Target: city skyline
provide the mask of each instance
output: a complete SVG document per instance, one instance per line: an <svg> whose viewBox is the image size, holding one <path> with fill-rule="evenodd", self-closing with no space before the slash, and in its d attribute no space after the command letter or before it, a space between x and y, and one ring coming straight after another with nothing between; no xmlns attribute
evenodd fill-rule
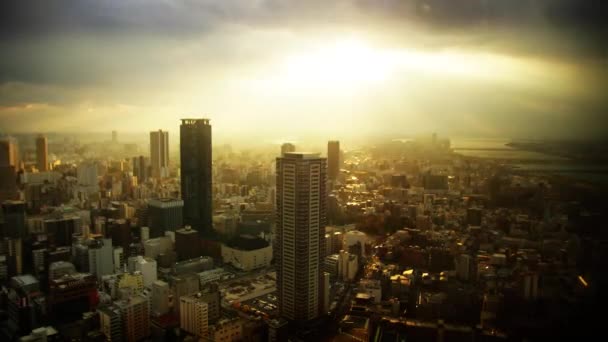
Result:
<svg viewBox="0 0 608 342"><path fill-rule="evenodd" d="M526 341L594 340L603 333L608 249L608 95L608 8L603 0L55 0L0 1L0 341L167 342L207 341L238 342L377 342Z"/></svg>

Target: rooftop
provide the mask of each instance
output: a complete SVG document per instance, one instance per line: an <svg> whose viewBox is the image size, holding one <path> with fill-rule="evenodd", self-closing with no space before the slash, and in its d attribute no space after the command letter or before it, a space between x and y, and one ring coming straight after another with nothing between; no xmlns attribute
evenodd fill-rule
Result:
<svg viewBox="0 0 608 342"><path fill-rule="evenodd" d="M310 152L287 152L283 154L283 158L292 159L316 159L320 158L320 153Z"/></svg>
<svg viewBox="0 0 608 342"><path fill-rule="evenodd" d="M269 243L263 239L249 235L242 235L229 240L226 244L228 247L240 250L250 251L265 248L269 246Z"/></svg>
<svg viewBox="0 0 608 342"><path fill-rule="evenodd" d="M183 125L194 125L198 124L209 125L209 123L210 119L202 118L183 118L182 120L181 118L182 124Z"/></svg>

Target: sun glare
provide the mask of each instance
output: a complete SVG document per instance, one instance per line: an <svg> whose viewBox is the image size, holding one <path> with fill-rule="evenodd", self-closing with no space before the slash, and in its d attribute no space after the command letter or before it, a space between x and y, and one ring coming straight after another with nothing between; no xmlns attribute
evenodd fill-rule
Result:
<svg viewBox="0 0 608 342"><path fill-rule="evenodd" d="M287 80L304 86L313 85L318 87L351 86L361 83L377 82L386 80L395 64L394 58L388 53L381 50L377 50L358 40L351 39L337 42L333 44L320 47L306 53L287 57L283 67L283 75Z"/></svg>
<svg viewBox="0 0 608 342"><path fill-rule="evenodd" d="M347 90L361 86L381 84L391 78L408 77L415 77L419 75L461 76L481 78L496 75L507 68L511 62L491 55L481 55L457 51L423 51L403 48L395 49L379 47L374 47L361 40L355 39L347 39L311 48L303 52L289 56L285 60L275 80L284 86L300 88L306 88L340 90Z"/></svg>

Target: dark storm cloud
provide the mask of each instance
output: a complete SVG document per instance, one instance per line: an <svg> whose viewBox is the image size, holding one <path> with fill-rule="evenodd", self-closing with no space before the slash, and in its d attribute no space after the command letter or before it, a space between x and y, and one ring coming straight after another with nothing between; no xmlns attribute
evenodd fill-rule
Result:
<svg viewBox="0 0 608 342"><path fill-rule="evenodd" d="M556 28L581 32L595 36L606 34L608 23L605 19L608 13L606 2L602 0L435 0L338 0L334 1L316 0L301 1L291 0L257 0L248 1L226 0L217 1L209 0L65 0L50 1L30 0L10 1L0 3L0 28L5 36L34 35L80 31L127 31L134 30L185 33L211 29L217 24L232 21L240 24L283 23L287 20L307 20L316 24L328 24L332 20L343 22L355 15L368 17L376 15L400 21L413 21L438 27L449 28L481 24L491 26L504 26L523 25L532 27L545 23Z"/></svg>
<svg viewBox="0 0 608 342"><path fill-rule="evenodd" d="M469 43L482 45L501 45L517 52L551 56L556 53L565 54L571 57L607 58L608 51L608 2L603 0L486 0L358 0L359 8L397 23L409 22L419 24L436 32L452 32L456 35L462 35L469 38Z"/></svg>

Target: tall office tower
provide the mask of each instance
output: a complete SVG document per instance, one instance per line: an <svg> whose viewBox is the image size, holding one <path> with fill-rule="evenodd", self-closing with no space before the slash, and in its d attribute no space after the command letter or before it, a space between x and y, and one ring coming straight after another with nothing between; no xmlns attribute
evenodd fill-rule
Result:
<svg viewBox="0 0 608 342"><path fill-rule="evenodd" d="M152 177L159 178L165 178L169 176L169 139L168 132L164 132L161 130L158 131L150 132L150 157L152 169Z"/></svg>
<svg viewBox="0 0 608 342"><path fill-rule="evenodd" d="M317 318L322 310L322 256L325 250L324 239L326 220L326 158L320 158L319 154L294 152L285 154L276 160L277 214L277 234L275 242L275 261L277 269L277 287L279 295L279 308L281 316L287 320L302 322Z"/></svg>
<svg viewBox="0 0 608 342"><path fill-rule="evenodd" d="M19 198L17 183L17 172L20 167L19 155L16 141L10 138L6 139L0 140L0 201L8 199L15 199Z"/></svg>
<svg viewBox="0 0 608 342"><path fill-rule="evenodd" d="M4 236L11 238L18 238L22 239L27 236L26 219L26 206L25 202L21 201L7 200L2 203L2 210L4 218L3 232Z"/></svg>
<svg viewBox="0 0 608 342"><path fill-rule="evenodd" d="M135 342L140 341L150 335L149 312L149 303L147 298L142 295L134 295L136 296L131 296L124 300L115 301L115 305L119 307L123 325L122 327L124 340L128 342Z"/></svg>
<svg viewBox="0 0 608 342"><path fill-rule="evenodd" d="M20 162L18 148L16 140L12 138L6 138L1 140L0 141L0 166L12 166L18 169Z"/></svg>
<svg viewBox="0 0 608 342"><path fill-rule="evenodd" d="M178 261L181 261L200 257L202 253L201 250L201 242L197 232L189 227L191 226L186 226L185 228L177 230L175 233L175 249L177 253Z"/></svg>
<svg viewBox="0 0 608 342"><path fill-rule="evenodd" d="M37 167L39 171L48 171L48 159L47 161L48 149L47 139L44 135L39 135L36 139L36 149Z"/></svg>
<svg viewBox="0 0 608 342"><path fill-rule="evenodd" d="M201 338L206 338L208 334L208 305L201 297L200 293L197 293L180 297L180 327L187 332Z"/></svg>
<svg viewBox="0 0 608 342"><path fill-rule="evenodd" d="M340 145L339 141L328 141L327 160L327 175L330 180L335 181L338 177L340 170Z"/></svg>
<svg viewBox="0 0 608 342"><path fill-rule="evenodd" d="M183 119L180 128L181 185L181 192L184 203L184 223L191 226L201 234L209 233L212 229L212 149L211 126L208 119Z"/></svg>
<svg viewBox="0 0 608 342"><path fill-rule="evenodd" d="M89 269L91 273L98 277L98 279L105 275L112 274L114 271L114 266L113 262L114 258L112 244L112 239L95 239L90 243L88 251L89 257Z"/></svg>
<svg viewBox="0 0 608 342"><path fill-rule="evenodd" d="M150 229L150 238L163 237L166 231L174 231L183 227L183 212L184 202L180 199L163 198L161 199L152 199L148 201L148 225Z"/></svg>
<svg viewBox="0 0 608 342"><path fill-rule="evenodd" d="M113 143L117 143L118 142L118 138L117 131L113 130L112 133L112 141Z"/></svg>
<svg viewBox="0 0 608 342"><path fill-rule="evenodd" d="M142 183L146 182L150 175L149 176L148 169L148 160L144 156L140 156L138 157L133 157L132 160L133 175L138 178L137 179L138 184L142 184Z"/></svg>
<svg viewBox="0 0 608 342"><path fill-rule="evenodd" d="M285 143L281 145L281 155L286 154L284 153L294 152L296 151L296 147L294 144L290 143Z"/></svg>
<svg viewBox="0 0 608 342"><path fill-rule="evenodd" d="M151 313L154 316L161 316L169 312L169 298L171 291L169 285L165 282L161 280L157 280L152 284Z"/></svg>

